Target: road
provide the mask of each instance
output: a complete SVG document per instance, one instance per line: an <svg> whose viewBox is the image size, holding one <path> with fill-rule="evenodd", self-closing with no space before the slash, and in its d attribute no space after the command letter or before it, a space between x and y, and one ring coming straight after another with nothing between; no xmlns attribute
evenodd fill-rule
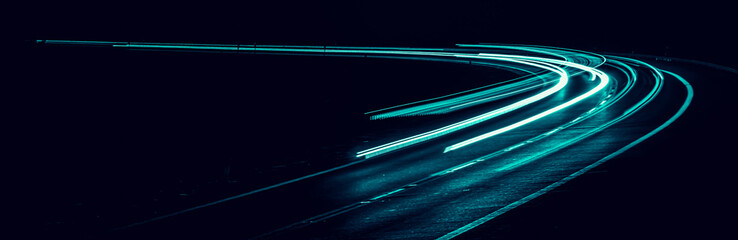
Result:
<svg viewBox="0 0 738 240"><path fill-rule="evenodd" d="M729 221L722 221L736 212L734 195L724 191L734 184L733 174L735 163L723 160L732 155L730 136L734 136L738 131L731 123L736 121L737 116L714 110L733 107L737 103L728 97L728 92L738 84L736 71L689 60L658 57L638 56L645 61L653 62L656 67L675 71L688 80L696 92L689 110L674 123L652 138L634 147L625 153L545 195L459 236L458 239L513 239L562 238L587 239L595 236L599 239L648 238L721 238L732 233Z"/></svg>
<svg viewBox="0 0 738 240"><path fill-rule="evenodd" d="M660 70L642 62L608 55L606 64L590 62L597 57L570 59L580 65L567 65L556 61L538 61L536 67L553 72L547 64L560 66L571 76L562 88L531 103L484 121L372 156L359 156L347 164L339 164L311 174L295 176L286 181L269 181L238 195L109 231L104 237L217 237L292 239L301 238L428 239L479 236L468 233L501 215L556 188L622 153L665 128L685 112L692 100L692 87L677 74ZM517 92L501 100L476 101L485 97L463 102L476 104L417 125L422 120L412 120L405 124L406 132L382 134L378 137L366 136L356 149L369 149L373 146L447 126L540 96L555 85L556 74L543 75L537 73L530 76L543 79L543 84L535 86L534 90ZM609 80L586 73L588 65L608 75ZM486 46L464 46L471 49L490 54L497 53ZM230 51L229 46L202 46L200 50ZM475 137L480 140L449 151L450 147ZM569 51L550 48L531 48L532 52L546 50L558 53ZM419 116L405 116L382 121L401 121ZM302 49L269 47L297 52ZM489 134L510 127L514 128L493 135ZM605 88L597 89L600 83L607 83ZM132 47L151 47L125 43ZM526 64L516 63L516 68ZM386 51L409 51L396 49ZM529 120L527 124L515 125Z"/></svg>

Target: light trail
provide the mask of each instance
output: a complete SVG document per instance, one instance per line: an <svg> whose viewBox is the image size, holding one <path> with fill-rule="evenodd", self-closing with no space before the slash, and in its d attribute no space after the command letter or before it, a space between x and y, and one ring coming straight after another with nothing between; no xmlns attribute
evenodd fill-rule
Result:
<svg viewBox="0 0 738 240"><path fill-rule="evenodd" d="M388 110L389 109L382 109L369 112L366 114L373 114L370 119L375 120L396 117L417 116L435 114L443 114L469 107L485 103L526 92L542 87L548 83L545 79L541 82L535 81L540 78L537 74L524 80L503 84L493 84L482 88L497 86L493 88L473 93L466 94L456 97L418 106L406 107L401 109L383 113L375 113ZM408 104L404 104L397 107L403 107ZM528 71L531 75L535 73ZM458 93L453 94L458 96ZM449 97L448 95L443 97Z"/></svg>
<svg viewBox="0 0 738 240"><path fill-rule="evenodd" d="M514 129L537 120L554 113L560 110L577 103L599 92L609 84L609 77L602 72L593 68L582 65L559 60L534 58L530 57L524 57L544 61L548 61L556 63L581 69L591 73L592 79L599 78L600 82L596 87L585 93L560 105L523 120L491 132L486 133L447 147L444 149L444 153L458 149L463 147L483 140L497 135ZM479 54L486 56L498 56L498 54Z"/></svg>
<svg viewBox="0 0 738 240"><path fill-rule="evenodd" d="M413 55L427 57L441 57L499 61L528 66L548 71L559 75L555 85L550 88L535 95L511 104L462 121L429 131L356 152L356 157L370 158L401 149L437 138L478 124L523 107L545 98L564 88L568 82L569 76L565 69L559 66L570 67L589 72L593 79L599 74L590 67L580 64L563 60L510 54L498 54L482 53L478 54L462 53L448 51L440 52L432 51L436 49L384 48L360 48L356 47L347 49L339 47L315 46L253 45L201 44L152 43L93 42L94 46L108 44L113 47L126 48L160 49L173 50L201 50L271 52L327 54L371 54L380 56L389 55ZM556 49L547 54L568 60L577 58L569 56L576 56L586 59L581 53L569 52L562 54L562 50ZM57 40L39 40L38 43L53 44L65 44L84 45L85 41ZM478 95L474 93L468 93L473 97L468 97L463 100L452 100L456 106L467 105L474 101L478 101ZM518 46L513 48L522 52L527 51L538 53L545 52L543 48ZM427 103L425 108L434 107L439 103ZM449 149L455 150L459 146Z"/></svg>
<svg viewBox="0 0 738 240"><path fill-rule="evenodd" d="M432 174L427 177L421 179L405 185L402 187L379 195L370 199L345 206L339 209L342 211L338 214L336 210L324 213L289 225L271 232L261 235L260 237L267 236L282 231L303 226L318 221L326 220L326 216L335 216L341 214L344 210L349 209L353 210L382 199L409 188L418 186L431 181L436 180L447 175L485 161L500 156L524 145L534 143L547 137L554 133L565 129L583 121L604 110L620 100L625 95L630 92L631 88L638 77L633 68L619 61L611 60L612 64L619 65L617 68L625 74L627 79L626 83L622 90L616 94L604 104L597 107L589 111L590 114L584 114L576 119L558 127L553 130L490 154L452 167ZM605 129L607 127L603 127L592 131L587 137L592 135ZM569 141L567 146L580 141L586 137L580 137L575 140ZM639 109L634 109L628 115ZM538 155L537 158L542 157L546 155ZM651 95L656 95L652 90ZM529 159L526 163L535 159ZM518 166L524 164L518 162ZM609 99L611 95L604 98ZM550 151L549 154L555 151Z"/></svg>
<svg viewBox="0 0 738 240"><path fill-rule="evenodd" d="M552 87L535 95L517 102L498 109L449 125L430 131L368 149L357 152L357 157L365 157L367 158L379 155L415 144L426 141L457 131L474 125L520 108L549 96L562 89L569 82L569 75L561 68L551 64L543 62L536 62L525 60L509 59L498 57L488 57L488 59L500 60L526 64L544 69L559 74L558 83Z"/></svg>
<svg viewBox="0 0 738 240"><path fill-rule="evenodd" d="M520 149L527 145L560 133L595 116L617 103L630 92L639 78L633 67L648 68L656 82L649 93L622 113L576 136L526 158L503 164L497 168L495 172L507 172L580 142L631 116L653 100L661 90L665 73L679 80L687 89L687 98L677 113L664 123L647 134L592 164L564 178L445 235L439 239L453 238L541 195L636 145L669 125L686 110L693 96L692 88L684 79L673 73L660 70L644 62L616 56L606 56L568 49L538 46L474 44L458 44L465 49L367 47L215 44L111 42L101 41L46 40L37 40L41 44L107 47L169 51L191 50L256 54L303 54L316 56L398 58L411 60L436 61L478 65L522 71L528 74L518 78L469 90L391 107L365 113L373 120L401 116L415 116L429 114L446 114L471 106L483 104L537 89L541 91L515 102L445 126L366 149L355 154L362 159L321 171L216 201L186 209L122 227L123 229L167 218L278 188L307 179L337 171L366 162L368 159L452 134L463 129L471 128L505 114L540 101L567 87L573 76L584 73L589 75L591 81L600 79L596 86L579 95L553 107L498 129L453 144L443 148L443 153L454 151L516 129L568 108L600 93L604 97L593 100L600 103L581 112L576 112L579 116L554 128L542 129L539 135L472 159L429 175L423 178L374 196L275 230L281 231L323 220L345 213L423 184L430 181L457 173L483 162ZM602 66L622 72L626 79L614 79L603 71ZM494 49L503 49L506 53L498 52ZM544 90L540 88L553 84Z"/></svg>
<svg viewBox="0 0 738 240"><path fill-rule="evenodd" d="M460 54L456 57L466 58L487 59L517 62L524 61L534 65L533 66L545 69L560 74L559 84L547 90L536 95L493 111L453 124L427 132L423 133L365 150L357 152L357 157L372 157L445 135L465 128L483 121L488 120L522 107L542 99L562 89L568 81L568 76L563 68L558 68L559 72L537 65L543 63L553 63L582 70L590 73L593 81L598 76L604 83L597 86L595 90L587 93L584 97L578 98L546 114L539 116L534 119L528 119L509 126L499 131L480 136L446 148L444 152L451 151L481 140L518 127L528 123L580 101L585 98L592 95L606 86L609 81L607 75L591 67L576 63L555 59L506 54L498 54L480 53L479 56L467 54ZM534 52L545 52L535 47L528 49L523 47L514 47L518 50L528 50ZM561 54L555 53L550 53L550 55L558 56L567 60L572 59ZM490 46L488 45L478 45L481 46ZM601 62L604 63L604 57ZM565 81L563 85L560 82Z"/></svg>
<svg viewBox="0 0 738 240"><path fill-rule="evenodd" d="M687 95L679 110L666 121L651 131L625 146L597 161L569 175L564 178L549 185L519 200L509 204L487 215L457 229L436 239L445 240L452 239L495 218L552 190L596 167L609 160L619 155L661 131L672 123L684 113L692 101L694 94L693 88L684 78L674 73L663 70L658 70L648 65L655 70L659 75L663 76L661 72L667 73L677 79L686 89ZM657 88L660 89L660 83L651 93L658 92ZM653 95L649 94L648 99L652 99ZM645 63L632 59L628 59L636 62ZM646 104L645 99L641 103ZM622 59L626 58L616 57Z"/></svg>

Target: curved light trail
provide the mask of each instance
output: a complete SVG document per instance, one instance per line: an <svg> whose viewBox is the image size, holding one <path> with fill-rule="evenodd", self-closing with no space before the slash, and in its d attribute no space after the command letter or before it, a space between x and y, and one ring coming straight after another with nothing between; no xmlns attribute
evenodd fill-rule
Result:
<svg viewBox="0 0 738 240"><path fill-rule="evenodd" d="M543 62L533 62L526 60L521 60L513 58L495 57L484 58L489 59L514 62L525 64L547 70L556 73L560 76L556 85L546 90L535 95L504 107L449 125L430 131L399 140L358 152L356 157L372 157L425 141L445 135L474 125L520 108L549 96L564 88L569 80L568 74L561 68L554 65Z"/></svg>
<svg viewBox="0 0 738 240"><path fill-rule="evenodd" d="M663 70L659 70L652 68L659 74L664 72L678 79L685 87L687 91L687 97L681 105L678 111L665 122L646 134L625 146L597 161L569 175L564 178L549 185L529 195L502 208L442 236L436 239L441 240L452 239L497 217L525 203L554 189L579 176L590 170L615 157L659 132L671 124L684 113L689 106L694 96L694 91L690 84L682 77L674 73ZM649 96L648 101L644 101L637 107L639 108L646 104L653 97L661 86L656 86ZM625 113L617 122L630 115L632 113ZM584 138L595 133L593 132L579 137ZM607 126L614 124L613 122Z"/></svg>
<svg viewBox="0 0 738 240"><path fill-rule="evenodd" d="M609 77L599 70L581 65L563 61L546 59L547 60L539 59L539 60L552 62L581 69L588 72L592 75L592 79L599 78L600 82L596 87L585 93L560 105L545 111L523 120L499 129L461 142L450 146L445 149L444 152L449 152L479 141L489 138L527 124L551 114L576 103L599 92L607 86L609 82ZM500 55L483 54L479 54L485 56L498 56Z"/></svg>
<svg viewBox="0 0 738 240"><path fill-rule="evenodd" d="M453 49L429 48L309 46L267 45L197 44L88 41L60 40L37 40L38 43L53 45L103 46L127 49L142 49L168 51L190 50L255 54L297 54L333 57L367 57L449 62L460 64L472 64L526 73L514 79L503 79L497 83L446 95L366 112L369 120L376 121L396 117L411 117L427 115L462 114L471 106L483 107L502 99L517 98L521 99L505 105L494 107L437 128L367 148L355 153L357 160L319 172L257 189L221 200L193 207L129 225L125 228L160 220L225 202L265 192L345 169L392 152L410 152L428 142L438 142L446 148L433 150L442 156L453 155L465 159L448 167L434 170L424 178L414 179L403 185L384 188L382 194L366 196L364 201L347 203L342 207L307 218L260 235L265 236L322 221L354 210L432 181L452 175L491 159L500 160L493 172L509 172L569 147L575 146L632 116L658 96L664 85L666 73L679 81L687 90L687 96L677 112L654 129L601 158L593 159L591 163L542 188L507 204L480 218L444 234L438 239L450 239L478 226L558 186L629 149L668 126L684 112L693 98L693 91L688 82L677 74L660 69L639 60L616 56L602 55L575 50L554 47L498 44L459 44ZM547 120L551 121L553 128L540 129L531 137L502 146L482 143L514 130ZM522 119L492 130L482 131L480 126L492 123L503 116L518 114L522 109L542 102L548 103L547 108L518 117ZM533 150L523 158L500 159L501 156L558 136L564 136L562 132L567 132L567 139L561 139L540 150ZM554 101L552 97L566 89L574 82L587 87L581 94ZM606 113L615 106L626 110ZM641 93L633 92L634 88L649 88ZM567 116L555 119L548 117L556 114ZM468 129L475 130L474 134L461 132ZM466 152L467 146L476 150Z"/></svg>

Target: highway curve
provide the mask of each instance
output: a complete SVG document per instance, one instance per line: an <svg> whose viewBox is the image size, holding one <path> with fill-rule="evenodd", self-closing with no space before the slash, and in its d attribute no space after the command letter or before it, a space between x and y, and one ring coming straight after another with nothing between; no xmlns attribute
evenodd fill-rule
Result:
<svg viewBox="0 0 738 240"><path fill-rule="evenodd" d="M431 61L449 64L469 64L516 73L515 77L489 85L369 111L360 116L377 125L392 123L392 129L368 132L350 146L344 160L314 172L266 180L230 197L169 211L158 216L113 227L99 236L104 238L173 237L208 237L290 239L446 239L473 235L475 229L486 227L498 217L557 188L605 162L613 159L664 130L691 109L690 103L701 96L691 86L690 79L663 62L656 66L652 58L601 54L553 47L498 44L462 44L446 49L417 48L195 44L111 42L55 40L37 40L39 44L81 47L88 46L175 52L180 51L278 55L297 54L315 57L400 59L410 61ZM423 116L434 116L432 121L423 122Z"/></svg>

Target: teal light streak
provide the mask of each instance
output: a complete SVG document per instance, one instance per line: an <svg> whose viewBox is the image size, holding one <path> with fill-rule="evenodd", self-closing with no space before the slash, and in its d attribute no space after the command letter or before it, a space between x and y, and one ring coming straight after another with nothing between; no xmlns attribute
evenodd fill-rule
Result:
<svg viewBox="0 0 738 240"><path fill-rule="evenodd" d="M365 50L391 50L412 51L425 51L442 52L446 50L439 48L414 48L392 47L363 47L341 46L327 46L324 48L331 49L344 49Z"/></svg>
<svg viewBox="0 0 738 240"><path fill-rule="evenodd" d="M117 44L127 44L127 42L122 42L100 41L87 41L67 40L36 40L37 43L42 44L48 44L69 45L82 45L103 46L109 46Z"/></svg>
<svg viewBox="0 0 738 240"><path fill-rule="evenodd" d="M400 188L395 190L382 194L370 199L370 201L375 201L388 196L404 190L404 188Z"/></svg>
<svg viewBox="0 0 738 240"><path fill-rule="evenodd" d="M324 46L315 46L295 45L254 45L254 47L263 48L278 48L297 49L303 48L308 49L320 49L327 48Z"/></svg>
<svg viewBox="0 0 738 240"><path fill-rule="evenodd" d="M596 110L589 114L585 114L576 120L564 124L552 130L512 146L478 158L468 162L459 165L448 170L446 170L433 174L433 176L441 176L465 168L474 164L488 160L528 144L535 142L574 125L579 122L583 121L601 111L602 111L621 99L623 96L631 90L634 82L636 81L637 77L633 69L621 62L617 61L611 61L615 64L621 65L629 71L621 69L627 76L627 83L623 90L618 93L614 98L609 101L608 100L606 105L602 105L595 108ZM632 78L627 74L632 73ZM612 95L609 95L604 98L608 98ZM542 157L544 155L538 155L538 157Z"/></svg>
<svg viewBox="0 0 738 240"><path fill-rule="evenodd" d="M113 47L141 48L167 49L181 49L204 50L220 50L237 51L243 49L236 46L225 47L223 46L207 46L185 45L153 45L145 44L147 45L137 44L122 44L120 45L113 45Z"/></svg>
<svg viewBox="0 0 738 240"><path fill-rule="evenodd" d="M594 67L591 67L576 63L567 61L553 59L536 57L525 56L517 55L512 55L518 58L538 61L555 63L558 64L579 69L590 73L591 75L590 81L596 78L597 73L590 70L602 64L600 64ZM507 55L502 54L480 53L479 56L490 56L494 57L507 56ZM604 65L604 59L602 63Z"/></svg>
<svg viewBox="0 0 738 240"><path fill-rule="evenodd" d="M483 140L500 134L514 129L547 116L572 105L600 91L608 84L609 80L605 78L600 81L600 84L586 93L581 95L562 104L523 120L491 132L486 133L450 146L444 149L444 153L458 149L463 147Z"/></svg>
<svg viewBox="0 0 738 240"><path fill-rule="evenodd" d="M502 108L488 113L454 124L431 131L382 145L358 152L356 157L364 157L368 158L432 139L467 127L503 114L539 100L561 89L565 84L560 86L561 80L559 84L547 90L529 98ZM606 75L600 71L590 67L575 63L559 60L545 58L517 55L495 54L485 54L483 53L476 56L467 54L458 54L457 57L466 58L476 58L509 61L515 58L514 62L525 63L523 62L541 64L543 63L555 63L579 69L590 73L593 81L597 76L607 85L608 79ZM451 151L481 140L518 127L533 121L537 118L531 118L509 126L500 130L500 132L491 132L452 146L446 148L444 152ZM565 75L567 74L563 69L547 64L547 65L555 67ZM602 63L606 62L603 57ZM568 81L568 76L565 77L566 81ZM555 108L555 111L561 110ZM581 99L576 100L581 102ZM605 87L603 85L600 89ZM539 118L543 116L536 116ZM573 104L571 103L566 106Z"/></svg>
<svg viewBox="0 0 738 240"><path fill-rule="evenodd" d="M530 143L533 143L574 125L577 123L585 120L599 112L607 108L617 102L626 94L630 91L637 78L637 75L631 67L621 62L613 60L612 63L622 66L628 70L618 68L626 74L627 80L626 85L623 90L616 94L614 98L607 102L607 104L595 107L596 110L590 114L585 114L579 117L578 120L571 121L552 130L512 146L478 158L468 162L460 164L456 167L433 174L433 176L441 176L459 170L477 163L485 161L494 158ZM540 154L532 158L535 159L545 156L545 154ZM612 95L609 95L604 98L608 98ZM633 75L627 75L629 72ZM653 89L651 94L654 94ZM522 161L531 162L526 160Z"/></svg>
<svg viewBox="0 0 738 240"><path fill-rule="evenodd" d="M373 120L393 117L412 116L434 114L442 114L454 111L475 105L506 97L535 89L543 86L546 82L540 82L536 80L540 78L539 76L532 76L521 81L505 82L508 84L493 84L482 87L453 94L459 96L450 97L450 95L434 98L433 99L438 101L399 109L388 112L376 114L369 118ZM484 89L474 92L470 92L479 89ZM440 98L446 98L448 99L438 100ZM383 110L369 112L374 113ZM431 101L429 99L423 101ZM391 109L398 107L392 107Z"/></svg>
<svg viewBox="0 0 738 240"><path fill-rule="evenodd" d="M535 83L538 78L545 82L535 85L539 87L547 83L545 78L546 74L541 74L541 72L533 72L522 68L514 67L509 65L482 62L472 64L487 65L498 67L512 69L529 73L530 74L506 81L492 84L472 89L446 95L409 103L367 112L364 114L371 115L370 120L381 119L392 117L407 116L410 114L433 113L441 113L442 109L447 112L459 105L475 99L497 93L508 89L507 85L515 84L526 85L530 85ZM468 60L454 60L466 63Z"/></svg>
<svg viewBox="0 0 738 240"><path fill-rule="evenodd" d="M552 64L544 62L539 62L531 60L520 60L511 58L499 57L484 57L498 60L515 62L519 63L526 64L544 69L554 72L560 75L558 83L554 86L546 90L535 95L501 108L482 114L472 118L443 127L427 132L385 144L372 148L358 152L356 157L364 157L368 158L432 139L463 129L512 111L542 99L562 89L568 82L568 74L562 69Z"/></svg>
<svg viewBox="0 0 738 240"><path fill-rule="evenodd" d="M678 75L668 71L660 70L677 78L685 87L687 91L687 97L678 111L672 117L655 129L638 139L620 149L593 163L548 186L529 195L519 200L509 204L464 226L461 227L438 238L438 240L445 240L452 239L491 220L550 191L583 174L609 160L621 154L636 145L651 137L671 124L683 114L691 103L694 95L693 89L691 86L685 79Z"/></svg>
<svg viewBox="0 0 738 240"><path fill-rule="evenodd" d="M525 51L539 53L560 58L565 61L571 61L571 59L565 55L557 53L555 53L549 49L543 50L535 47L527 46L504 45L494 44L496 45L478 44L456 44L456 46L461 47L471 47L488 48L505 49L509 49L521 51Z"/></svg>
<svg viewBox="0 0 738 240"><path fill-rule="evenodd" d="M591 96L603 89L609 84L609 77L601 71L585 66L573 63L565 62L558 60L545 59L544 61L551 61L577 68L590 72L594 78L594 76L600 77L600 82L596 87L581 95L562 104L523 120L499 129L478 136L447 147L444 149L444 153L458 149L483 140L517 128L542 118L570 106ZM540 60L539 58L525 57ZM490 54L484 54L484 56L490 56ZM491 56L499 56L499 54L495 54Z"/></svg>
<svg viewBox="0 0 738 240"><path fill-rule="evenodd" d="M541 135L494 153L486 155L475 160L476 162L483 161L493 158L527 144L532 143L572 126L577 123L583 121L614 104L630 91L637 79L637 75L633 68L617 60L610 60L611 63L622 66L625 69L617 68L625 73L627 77L626 85L614 98L609 101L602 101L608 104L597 106L596 110L589 114L585 114L572 121L569 122ZM519 160L497 169L496 171L503 171L512 169L516 167L543 157L560 149L575 143L604 129L624 119L632 114L650 101L660 91L661 79L657 78L657 83L648 95L619 117L594 129L589 132L582 135L548 150L525 159ZM645 66L650 67L651 71L659 71L651 66ZM612 95L607 95L606 99Z"/></svg>
<svg viewBox="0 0 738 240"><path fill-rule="evenodd" d="M457 46L462 47L494 48L499 49L508 49L517 50L526 49L530 52L535 52L547 55L556 56L562 58L567 61L595 67L598 67L605 63L607 59L605 56L599 54L573 49L547 46L529 45L507 44L457 44Z"/></svg>

